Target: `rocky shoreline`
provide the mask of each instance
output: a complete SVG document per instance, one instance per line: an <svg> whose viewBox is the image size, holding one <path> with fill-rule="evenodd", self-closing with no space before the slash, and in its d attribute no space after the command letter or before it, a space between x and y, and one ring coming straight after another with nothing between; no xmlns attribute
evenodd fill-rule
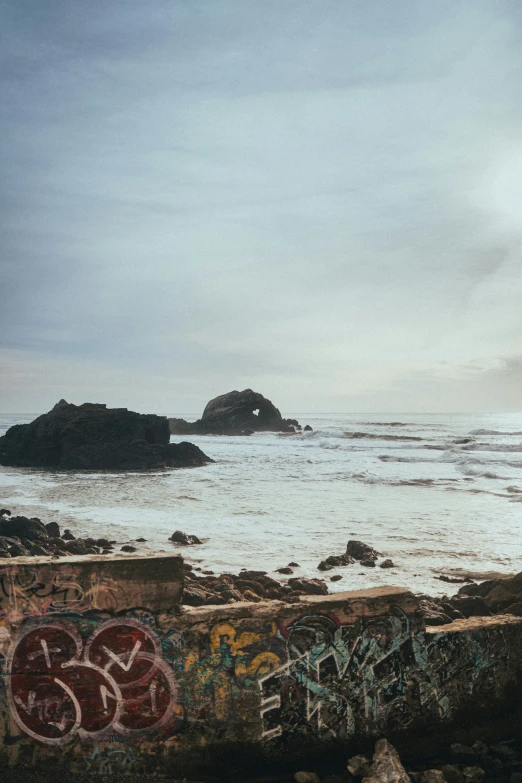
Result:
<svg viewBox="0 0 522 783"><path fill-rule="evenodd" d="M304 595L328 595L328 583L323 579L294 575L300 564L293 561L276 570L287 579L274 579L264 570L242 569L238 574L228 573L216 574L211 570L184 562L185 583L182 604L188 606L220 605L245 601L254 603L266 600L279 600L290 604ZM131 542L123 543L105 538L77 537L67 528L62 532L56 522L43 523L39 518L14 515L7 509L0 509L0 559L38 556L101 555L137 552L146 539L141 537ZM419 594L420 605L426 624L433 626L444 625L460 619L498 614L522 615L522 573L514 576L477 582L467 579L453 596L436 597ZM344 554L331 556L318 565L320 570L357 563L362 566L375 565L379 555L371 546L359 541L349 540ZM203 543L198 537L176 530L169 539L175 547L194 546ZM384 559L379 566L385 568L391 561ZM342 577L337 574L330 577L332 583ZM320 568L325 562L330 568Z"/></svg>

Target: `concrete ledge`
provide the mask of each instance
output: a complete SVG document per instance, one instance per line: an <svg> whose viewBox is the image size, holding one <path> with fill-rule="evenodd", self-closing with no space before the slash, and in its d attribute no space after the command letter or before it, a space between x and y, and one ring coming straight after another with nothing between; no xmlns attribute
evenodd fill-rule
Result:
<svg viewBox="0 0 522 783"><path fill-rule="evenodd" d="M27 617L63 612L82 612L88 610L108 610L116 612L139 607L154 607L156 612L171 609L179 603L183 587L183 558L178 555L168 554L164 556L142 556L126 557L121 555L50 557L30 557L0 560L0 618L7 617L11 622L20 621Z"/></svg>
<svg viewBox="0 0 522 783"><path fill-rule="evenodd" d="M458 632L467 632L477 630L488 629L522 624L522 618L508 614L506 615L500 615L481 617L474 617L456 620L451 623L440 626L430 626L426 627L426 633L432 635L443 632L447 633Z"/></svg>

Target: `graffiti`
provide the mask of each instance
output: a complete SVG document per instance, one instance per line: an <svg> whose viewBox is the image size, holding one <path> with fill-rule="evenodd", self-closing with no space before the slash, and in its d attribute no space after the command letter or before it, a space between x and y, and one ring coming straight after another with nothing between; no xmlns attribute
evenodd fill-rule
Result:
<svg viewBox="0 0 522 783"><path fill-rule="evenodd" d="M17 637L8 654L7 693L13 715L19 727L31 737L47 744L59 745L67 743L77 735L83 739L96 739L115 732L128 737L141 732L155 731L174 720L176 704L176 687L172 671L160 655L158 638L148 629L134 619L116 619L103 622L84 643L76 626L65 621L30 626Z"/></svg>
<svg viewBox="0 0 522 783"><path fill-rule="evenodd" d="M414 664L415 658L412 642L413 635L408 616L396 607L388 616L373 618L362 618L355 623L343 624L334 615L323 613L306 615L281 628L280 632L285 640L287 663L258 679L261 700L260 715L263 727L262 735L265 740L273 739L284 733L302 729L303 724L323 738L340 738L353 736L356 729L355 714L365 726L383 724L392 714L401 715L403 722L409 723L405 698L408 690L408 684L405 678L405 666Z"/></svg>
<svg viewBox="0 0 522 783"><path fill-rule="evenodd" d="M112 775L118 773L130 773L136 761L132 747L111 749L112 748L105 748L101 750L96 746L90 755L85 758L85 771L102 775Z"/></svg>
<svg viewBox="0 0 522 783"><path fill-rule="evenodd" d="M109 578L100 579L93 573L89 581L89 586L82 586L76 569L72 568L54 573L46 569L43 573L36 570L19 569L15 568L6 568L6 573L0 575L0 616L6 616L13 620L28 616L39 616L49 613L54 613L74 610L81 611L88 609L103 609L116 610L119 606L137 598L137 595L128 596L122 585ZM132 593L137 593L138 589L135 585ZM139 601L134 600L136 605Z"/></svg>

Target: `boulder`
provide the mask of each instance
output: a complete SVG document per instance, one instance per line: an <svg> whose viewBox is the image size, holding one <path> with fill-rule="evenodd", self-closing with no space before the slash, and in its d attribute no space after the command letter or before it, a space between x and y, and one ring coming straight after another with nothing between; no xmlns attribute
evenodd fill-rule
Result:
<svg viewBox="0 0 522 783"><path fill-rule="evenodd" d="M328 592L328 588L324 581L318 579L296 578L288 579L288 583L294 591L298 591L303 594L310 595L326 595Z"/></svg>
<svg viewBox="0 0 522 783"><path fill-rule="evenodd" d="M202 418L192 423L176 418L169 419L170 433L183 435L190 434L209 434L242 435L260 431L293 432L301 427L296 420L283 419L280 412L273 403L262 395L250 389L240 391L233 391L212 399L206 406L203 412Z"/></svg>
<svg viewBox="0 0 522 783"><path fill-rule="evenodd" d="M59 538L60 536L60 529L58 523L52 521L44 525L47 532L50 536Z"/></svg>
<svg viewBox="0 0 522 783"><path fill-rule="evenodd" d="M391 559L386 559L380 563L378 567L385 569L389 568L393 568L396 566L395 565Z"/></svg>
<svg viewBox="0 0 522 783"><path fill-rule="evenodd" d="M187 534L179 530L177 530L171 535L169 539L174 543L185 546L198 544L202 544L202 541L196 536Z"/></svg>
<svg viewBox="0 0 522 783"><path fill-rule="evenodd" d="M351 564L355 562L354 558L348 554L343 554L341 555L336 555L328 556L325 560L326 563L334 567L343 566Z"/></svg>
<svg viewBox="0 0 522 783"><path fill-rule="evenodd" d="M107 409L106 405L86 403L79 406L61 401L51 412L42 415L30 423L11 427L0 440L0 464L21 467L35 467L69 469L143 470L163 467L201 464L212 461L196 447L187 450L188 444L180 444L181 450L170 444L170 433L167 417L140 414L123 408Z"/></svg>
<svg viewBox="0 0 522 783"><path fill-rule="evenodd" d="M353 540L349 540L347 544L346 554L349 555L355 559L360 561L365 560L371 560L375 561L379 554L370 546L360 541Z"/></svg>
<svg viewBox="0 0 522 783"><path fill-rule="evenodd" d="M304 431L309 432L313 431L313 429L310 425L306 425L304 428Z"/></svg>
<svg viewBox="0 0 522 783"><path fill-rule="evenodd" d="M454 597L450 600L450 604L456 609L460 611L466 618L477 616L478 617L491 615L492 613L485 600L480 596L467 596L463 595Z"/></svg>
<svg viewBox="0 0 522 783"><path fill-rule="evenodd" d="M451 623L452 619L448 614L444 612L440 604L434 599L425 596L420 598L419 605L420 610L424 617L427 626L438 626Z"/></svg>
<svg viewBox="0 0 522 783"><path fill-rule="evenodd" d="M0 536L11 537L15 537L19 539L27 539L30 541L46 541L49 535L45 527L38 518L29 518L22 516L11 516L10 518L0 518Z"/></svg>
<svg viewBox="0 0 522 783"><path fill-rule="evenodd" d="M410 779L401 762L398 754L394 747L386 739L382 739L377 742L372 764L368 776L362 779L364 783L410 783Z"/></svg>

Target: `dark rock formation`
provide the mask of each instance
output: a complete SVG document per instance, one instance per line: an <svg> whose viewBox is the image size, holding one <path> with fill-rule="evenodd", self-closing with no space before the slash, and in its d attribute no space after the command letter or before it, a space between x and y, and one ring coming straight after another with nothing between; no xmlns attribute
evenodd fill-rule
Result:
<svg viewBox="0 0 522 783"><path fill-rule="evenodd" d="M39 417L29 424L12 426L0 440L0 464L13 466L73 469L141 470L169 466L177 467L201 465L212 461L199 449L191 444L169 444L170 432L166 417L139 414L125 409L107 409L105 405L87 403L78 406L61 401L50 412Z"/></svg>
<svg viewBox="0 0 522 783"><path fill-rule="evenodd" d="M395 565L391 559L386 559L379 564L380 568L386 569L389 568L393 568L396 566Z"/></svg>
<svg viewBox="0 0 522 783"><path fill-rule="evenodd" d="M243 435L258 431L293 432L301 427L296 420L283 419L280 412L269 399L249 389L242 391L233 391L215 398L206 405L201 419L193 423L189 423L182 419L169 418L170 433L183 435L190 434L210 434Z"/></svg>

